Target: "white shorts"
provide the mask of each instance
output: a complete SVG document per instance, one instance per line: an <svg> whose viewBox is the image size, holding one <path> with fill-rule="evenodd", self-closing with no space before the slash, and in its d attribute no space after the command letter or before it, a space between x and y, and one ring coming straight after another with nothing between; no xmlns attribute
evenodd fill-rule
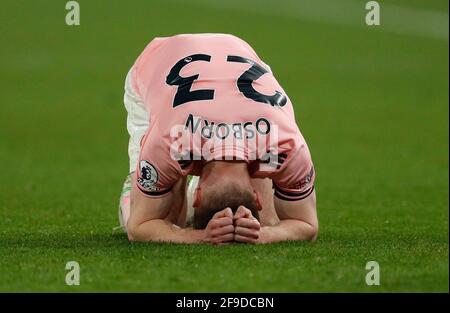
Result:
<svg viewBox="0 0 450 313"><path fill-rule="evenodd" d="M128 114L127 117L127 129L130 136L128 148L129 162L129 171L130 173L136 170L138 160L140 152L140 143L149 126L149 113L146 109L142 100L133 89L131 82L131 69L126 76L125 85L124 104Z"/></svg>

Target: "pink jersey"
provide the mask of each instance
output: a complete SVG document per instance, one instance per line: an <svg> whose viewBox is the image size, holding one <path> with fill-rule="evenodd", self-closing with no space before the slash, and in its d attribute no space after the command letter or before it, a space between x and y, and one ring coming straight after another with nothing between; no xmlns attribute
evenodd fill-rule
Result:
<svg viewBox="0 0 450 313"><path fill-rule="evenodd" d="M249 172L252 177L268 177L273 180L276 197L287 200L300 200L312 193L315 174L308 147L296 124L292 105L286 93L274 77L270 69L246 42L232 35L220 34L187 34L152 40L135 62L131 72L132 86L143 102L150 117L150 126L141 143L141 151L137 168L137 183L140 190L149 197L159 197L167 193L180 178L189 174L199 175L204 164L211 160L241 160L248 163Z"/></svg>

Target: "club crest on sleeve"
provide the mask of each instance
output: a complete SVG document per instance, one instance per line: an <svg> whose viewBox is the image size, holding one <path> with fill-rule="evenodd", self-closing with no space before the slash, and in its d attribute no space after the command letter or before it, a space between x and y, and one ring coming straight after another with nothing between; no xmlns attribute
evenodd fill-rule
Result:
<svg viewBox="0 0 450 313"><path fill-rule="evenodd" d="M158 173L154 166L147 161L145 160L141 160L140 163L140 175L137 180L140 186L144 189L149 191L153 191L159 189L155 186L158 180Z"/></svg>

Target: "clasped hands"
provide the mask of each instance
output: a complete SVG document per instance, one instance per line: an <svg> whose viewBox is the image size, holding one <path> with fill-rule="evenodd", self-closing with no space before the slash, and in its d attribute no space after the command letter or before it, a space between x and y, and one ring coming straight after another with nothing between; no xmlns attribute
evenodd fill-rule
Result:
<svg viewBox="0 0 450 313"><path fill-rule="evenodd" d="M234 242L257 244L260 236L260 231L261 227L260 223L252 214L250 210L243 206L240 206L233 215L231 208L226 208L216 213L210 220L205 229L205 236L204 241L213 244L224 244Z"/></svg>

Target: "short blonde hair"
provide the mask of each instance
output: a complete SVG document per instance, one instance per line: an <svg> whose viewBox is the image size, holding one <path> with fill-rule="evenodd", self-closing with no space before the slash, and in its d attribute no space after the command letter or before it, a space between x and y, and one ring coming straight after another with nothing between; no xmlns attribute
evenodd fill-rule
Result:
<svg viewBox="0 0 450 313"><path fill-rule="evenodd" d="M255 198L254 193L250 190L239 188L231 182L225 185L222 185L209 188L202 193L199 207L195 209L194 218L194 229L204 229L214 214L228 207L235 213L239 206L243 206L247 208L251 211L253 216L259 220L258 207Z"/></svg>

